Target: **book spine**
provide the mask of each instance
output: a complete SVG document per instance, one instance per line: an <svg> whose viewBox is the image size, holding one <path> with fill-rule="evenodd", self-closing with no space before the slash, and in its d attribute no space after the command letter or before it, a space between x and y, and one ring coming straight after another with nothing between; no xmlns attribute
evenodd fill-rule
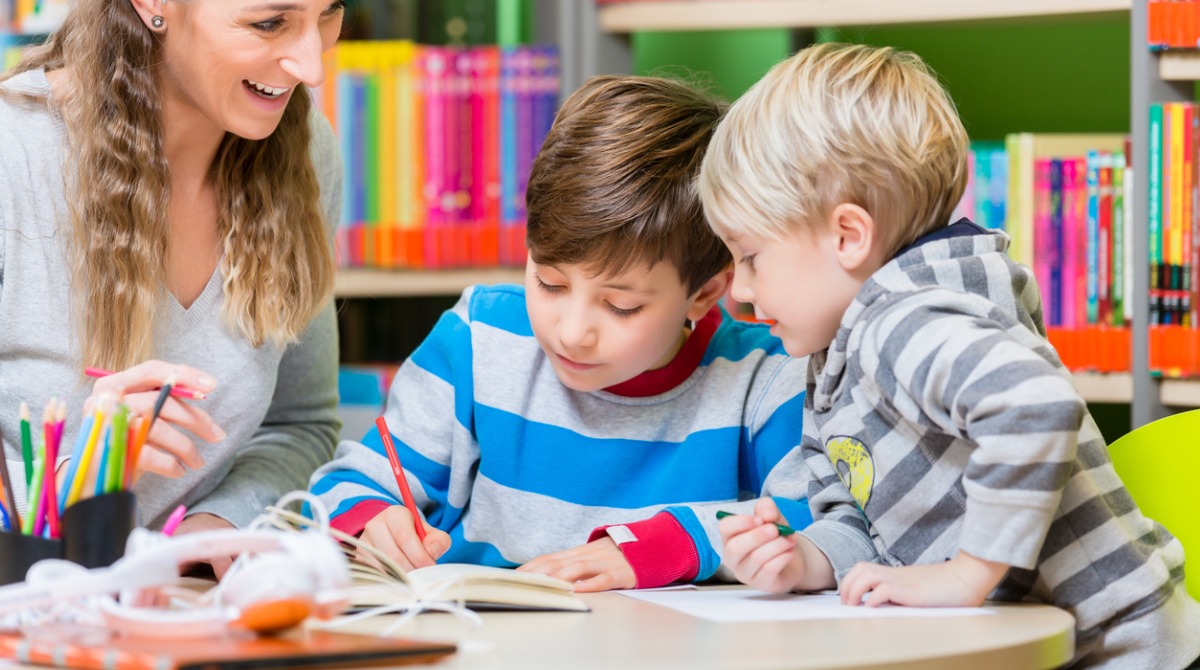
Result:
<svg viewBox="0 0 1200 670"><path fill-rule="evenodd" d="M1085 237L1087 233L1087 183L1086 179L1087 161L1084 156L1069 160L1074 164L1072 193L1073 217L1075 224L1076 236L1075 245L1070 248L1075 257L1075 268L1073 288L1075 311L1073 315L1075 327L1081 327L1087 324L1087 246Z"/></svg>
<svg viewBox="0 0 1200 670"><path fill-rule="evenodd" d="M1148 231L1150 252L1150 262L1149 323L1153 325L1161 322L1161 304L1162 228L1162 167L1163 107L1159 104L1153 104L1150 109L1148 142L1149 148L1147 184L1149 199Z"/></svg>
<svg viewBox="0 0 1200 670"><path fill-rule="evenodd" d="M1098 169L1098 242L1097 265L1097 324L1112 325L1112 300L1111 289L1113 278L1112 266L1113 262L1113 189L1112 185L1113 169L1113 155L1108 152L1103 152L1098 155L1099 164Z"/></svg>
<svg viewBox="0 0 1200 670"><path fill-rule="evenodd" d="M421 54L421 73L425 83L424 96L425 140L425 184L423 189L427 206L427 215L422 258L425 267L437 267L441 255L438 249L437 237L447 225L451 206L447 180L447 89L448 71L450 67L447 50L439 47L423 47Z"/></svg>
<svg viewBox="0 0 1200 670"><path fill-rule="evenodd" d="M1053 190L1051 184L1051 161L1047 159L1036 159L1034 165L1034 191L1035 197L1033 234L1035 238L1035 246L1033 262L1031 266L1043 300L1043 311L1047 325L1057 325L1051 316L1052 304L1057 301L1057 297L1051 293L1050 269L1052 264L1052 226Z"/></svg>
<svg viewBox="0 0 1200 670"><path fill-rule="evenodd" d="M379 114L377 120L377 135L380 142L378 159L379 169L377 185L379 208L379 242L378 259L381 267L391 269L396 267L395 242L395 231L398 219L398 192L394 187L397 171L401 169L397 159L399 125L396 104L397 60L394 42L380 42L375 45L378 51L377 64L378 98Z"/></svg>
<svg viewBox="0 0 1200 670"><path fill-rule="evenodd" d="M1085 270L1085 317L1082 323L1093 325L1098 323L1099 303L1100 257L1101 251L1099 216L1100 198L1099 153L1092 150L1086 157L1086 169Z"/></svg>
<svg viewBox="0 0 1200 670"><path fill-rule="evenodd" d="M518 49L514 47L501 49L500 100L500 163L501 185L501 225L506 230L517 225L518 214L516 129L517 125L517 93L516 68ZM501 233L500 261L507 265L515 262L513 251L507 244L509 237L506 231Z"/></svg>
<svg viewBox="0 0 1200 670"><path fill-rule="evenodd" d="M1188 185L1191 205L1189 270L1186 274L1188 281L1189 305L1189 324L1194 328L1200 326L1200 107L1191 104L1192 113L1191 117L1192 123L1188 131L1191 137L1191 179ZM1200 3L1197 3L1197 11L1200 12Z"/></svg>
<svg viewBox="0 0 1200 670"><path fill-rule="evenodd" d="M1195 172L1193 137L1193 126L1195 122L1195 105L1186 103L1181 105L1183 121L1181 130L1182 142L1180 199L1180 244L1177 287L1180 298L1178 323L1185 326L1192 326L1191 311L1191 268L1193 224L1193 199L1192 195Z"/></svg>
<svg viewBox="0 0 1200 670"><path fill-rule="evenodd" d="M1007 153L1002 146L992 151L991 169L989 179L991 183L989 201L991 212L988 218L994 227L1004 229L1008 209L1007 196L1009 184L1009 175L1008 171L1009 163Z"/></svg>
<svg viewBox="0 0 1200 670"><path fill-rule="evenodd" d="M1112 205L1111 209L1112 225L1112 278L1111 287L1112 309L1112 325L1119 327L1126 325L1125 309L1126 251L1126 228L1124 191L1125 167L1125 153L1113 154L1112 185Z"/></svg>
<svg viewBox="0 0 1200 670"><path fill-rule="evenodd" d="M1170 161L1169 184L1170 194L1168 215L1167 260L1169 271L1167 288L1171 291L1169 316L1170 323L1178 325L1181 321L1179 291L1181 287L1183 220L1184 162L1184 144L1183 140L1184 114L1183 104L1172 103L1170 113Z"/></svg>
<svg viewBox="0 0 1200 670"><path fill-rule="evenodd" d="M1062 278L1064 269L1062 250L1064 242L1064 211L1069 211L1064 202L1065 189L1064 178L1063 161L1052 158L1049 169L1050 189L1050 225L1046 243L1047 281L1048 285L1045 290L1049 311L1047 325L1060 326L1065 325L1063 319L1064 309L1072 306L1063 304L1068 295L1064 295Z"/></svg>

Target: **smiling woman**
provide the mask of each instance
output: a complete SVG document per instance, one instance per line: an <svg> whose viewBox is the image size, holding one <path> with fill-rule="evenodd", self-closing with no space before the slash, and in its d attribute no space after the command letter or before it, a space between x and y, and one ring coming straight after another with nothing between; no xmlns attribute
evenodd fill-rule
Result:
<svg viewBox="0 0 1200 670"><path fill-rule="evenodd" d="M168 400L140 455L136 489L142 521L156 528L179 503L191 510L178 532L246 522L282 492L304 486L312 470L331 456L336 434L336 333L331 302L333 275L331 230L341 203L340 162L328 123L313 110L306 88L322 83L322 53L335 42L342 23L343 0L77 0L62 29L0 81L0 339L0 429L13 436L17 403L66 396L70 416L81 417L86 403L106 392L122 393L132 413L146 413L167 377L208 394L205 401ZM90 365L119 371L87 387L81 372Z"/></svg>

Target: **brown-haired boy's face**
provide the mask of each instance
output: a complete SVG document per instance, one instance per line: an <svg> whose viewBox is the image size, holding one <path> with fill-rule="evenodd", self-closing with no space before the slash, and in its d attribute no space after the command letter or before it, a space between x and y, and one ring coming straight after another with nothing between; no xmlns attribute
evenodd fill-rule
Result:
<svg viewBox="0 0 1200 670"><path fill-rule="evenodd" d="M684 323L699 316L688 314L695 302L672 265L664 260L649 268L638 266L616 275L594 276L588 268L578 265L541 265L529 259L526 270L526 302L533 333L552 364L560 381L569 388L580 391L594 391L624 382L646 371L666 366L679 350L685 339Z"/></svg>

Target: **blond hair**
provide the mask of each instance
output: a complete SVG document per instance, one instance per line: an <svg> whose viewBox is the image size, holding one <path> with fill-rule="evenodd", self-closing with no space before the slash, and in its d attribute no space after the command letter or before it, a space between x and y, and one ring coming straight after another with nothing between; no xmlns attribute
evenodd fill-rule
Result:
<svg viewBox="0 0 1200 670"><path fill-rule="evenodd" d="M527 190L527 243L534 261L543 264L583 264L599 275L614 275L636 265L651 266L664 259L673 264L690 293L696 291L732 261L727 250L708 225L694 186L707 145L727 105L692 85L668 78L608 75L590 78L564 102L532 167Z"/></svg>
<svg viewBox="0 0 1200 670"><path fill-rule="evenodd" d="M890 255L930 231L946 225L966 186L968 138L951 100L930 69L914 54L887 48L828 43L810 46L775 66L732 106L712 139L698 183L707 216L721 235L741 233L777 240L798 229L811 230L840 203L862 206L876 220L876 234Z"/></svg>
<svg viewBox="0 0 1200 670"><path fill-rule="evenodd" d="M153 320L165 297L165 267L170 189L155 64L162 60L162 42L142 22L128 0L77 0L61 29L0 81L24 71L64 69L71 74L69 85L51 101L24 93L0 92L7 99L26 104L54 105L66 124L68 143L66 174L71 223L68 254L74 277L73 304L78 313L83 365L123 369L151 356ZM303 86L296 87L275 133L257 142L226 133L208 175L218 201L218 231L224 247L220 263L224 291L223 318L255 347L267 341L280 346L295 340L332 294L334 271L331 243L319 203L319 187L309 153L311 100Z"/></svg>

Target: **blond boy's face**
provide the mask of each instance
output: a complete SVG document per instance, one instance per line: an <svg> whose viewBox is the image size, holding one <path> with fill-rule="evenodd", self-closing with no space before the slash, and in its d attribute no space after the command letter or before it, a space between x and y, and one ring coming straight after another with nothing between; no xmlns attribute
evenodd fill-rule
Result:
<svg viewBox="0 0 1200 670"><path fill-rule="evenodd" d="M826 348L832 343L843 315L861 286L838 262L837 253L838 237L833 232L822 230L817 232L797 231L780 241L741 234L721 236L734 257L735 271L731 294L735 300L753 304L759 318L775 320L770 332L780 339L789 355L806 356Z"/></svg>
<svg viewBox="0 0 1200 670"><path fill-rule="evenodd" d="M593 276L585 267L577 265L541 265L529 258L526 269L526 298L533 334L551 362L560 381L569 388L580 391L595 391L626 381L648 370L660 368L668 364L679 350L685 338L684 325L695 302L670 262L660 262L649 268L640 266L614 276Z"/></svg>

